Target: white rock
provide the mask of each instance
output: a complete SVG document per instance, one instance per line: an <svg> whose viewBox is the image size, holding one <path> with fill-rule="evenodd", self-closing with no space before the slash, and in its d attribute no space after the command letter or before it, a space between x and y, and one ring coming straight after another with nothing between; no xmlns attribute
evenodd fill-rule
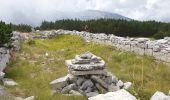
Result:
<svg viewBox="0 0 170 100"><path fill-rule="evenodd" d="M36 98L33 96L31 96L24 99L25 100L34 100Z"/></svg>
<svg viewBox="0 0 170 100"><path fill-rule="evenodd" d="M121 88L123 88L124 84L121 80L119 80L116 85L120 87Z"/></svg>
<svg viewBox="0 0 170 100"><path fill-rule="evenodd" d="M0 79L4 78L5 74L4 72L0 72Z"/></svg>
<svg viewBox="0 0 170 100"><path fill-rule="evenodd" d="M123 88L125 89L129 89L132 85L132 83L130 82L125 82Z"/></svg>
<svg viewBox="0 0 170 100"><path fill-rule="evenodd" d="M14 81L14 80L6 78L3 78L2 81L5 86L15 86L19 84Z"/></svg>
<svg viewBox="0 0 170 100"><path fill-rule="evenodd" d="M46 52L45 55L47 58L49 54Z"/></svg>
<svg viewBox="0 0 170 100"><path fill-rule="evenodd" d="M163 92L157 91L151 98L150 100L170 100L170 97L166 96Z"/></svg>
<svg viewBox="0 0 170 100"><path fill-rule="evenodd" d="M88 98L88 100L137 100L136 97L135 97L132 95L127 91L123 89L122 89L120 90L119 90L115 92L109 92L105 94L101 94L93 97Z"/></svg>

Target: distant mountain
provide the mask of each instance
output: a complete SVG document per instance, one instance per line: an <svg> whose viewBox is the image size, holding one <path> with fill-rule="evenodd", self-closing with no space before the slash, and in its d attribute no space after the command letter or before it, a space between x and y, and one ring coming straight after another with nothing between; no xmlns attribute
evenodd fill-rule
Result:
<svg viewBox="0 0 170 100"><path fill-rule="evenodd" d="M16 24L28 24L33 26L37 26L41 24L41 22L45 20L48 21L52 21L64 19L77 19L82 20L99 19L104 18L109 19L107 18L112 19L120 19L131 20L131 19L121 15L114 13L107 12L96 10L84 10L86 11L74 12L65 12L57 11L53 11L46 13L41 12L37 12L33 14L29 13L28 14L24 12L16 12L11 15L12 16L10 20L8 21L13 23Z"/></svg>
<svg viewBox="0 0 170 100"><path fill-rule="evenodd" d="M131 20L130 18L124 16L114 13L107 12L96 10L85 10L87 11L83 11L79 12L73 14L75 15L71 17L76 18L82 20L99 19L101 18L108 19L118 19Z"/></svg>

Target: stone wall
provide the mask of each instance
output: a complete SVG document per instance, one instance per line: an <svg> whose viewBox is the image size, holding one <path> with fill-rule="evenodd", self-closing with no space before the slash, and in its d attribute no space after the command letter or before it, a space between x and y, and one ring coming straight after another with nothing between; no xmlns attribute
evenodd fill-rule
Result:
<svg viewBox="0 0 170 100"><path fill-rule="evenodd" d="M43 32L45 36L43 37L47 37L49 38L58 35L63 34L78 35L82 37L88 42L90 42L90 41L99 43L113 46L120 50L125 51L130 51L140 55L148 55L153 57L157 60L159 61L163 61L165 63L170 66L170 37L165 37L164 39L156 40L152 40L148 38L137 38L119 37L111 34L107 35L103 33L96 33L94 34L86 32L71 31L65 30L58 30L56 31L45 31Z"/></svg>
<svg viewBox="0 0 170 100"><path fill-rule="evenodd" d="M20 50L20 46L22 39L22 37L20 33L18 32L12 32L12 39L11 37L12 41L13 42L6 44L5 43L3 47L0 47L0 79L2 79L4 77L5 73L3 73L3 71L6 67L8 63L9 64L10 63L11 55L10 55L13 50L18 51Z"/></svg>

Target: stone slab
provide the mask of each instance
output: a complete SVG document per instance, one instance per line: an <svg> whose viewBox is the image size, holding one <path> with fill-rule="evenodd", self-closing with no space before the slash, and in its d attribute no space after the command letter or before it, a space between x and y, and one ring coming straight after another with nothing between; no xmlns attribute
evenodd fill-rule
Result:
<svg viewBox="0 0 170 100"><path fill-rule="evenodd" d="M103 61L102 59L99 63L91 64L74 64L73 65L72 60L66 60L65 63L68 67L70 69L77 70L81 70L79 71L83 70L81 71L90 70L103 69L104 69L105 65L104 59Z"/></svg>
<svg viewBox="0 0 170 100"><path fill-rule="evenodd" d="M107 73L107 71L105 70L93 70L83 71L79 71L69 70L69 73L76 76L89 75L106 75Z"/></svg>

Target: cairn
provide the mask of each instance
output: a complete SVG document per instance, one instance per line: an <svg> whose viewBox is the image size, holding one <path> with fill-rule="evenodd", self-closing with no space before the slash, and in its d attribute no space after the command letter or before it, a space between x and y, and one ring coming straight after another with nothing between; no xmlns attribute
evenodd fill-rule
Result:
<svg viewBox="0 0 170 100"><path fill-rule="evenodd" d="M93 54L89 52L87 52L81 55L77 55L76 54L75 59L70 60L66 60L65 63L67 65L69 74L66 76L55 80L50 83L53 89L60 93L66 94L70 94L77 95L81 94L87 97L90 97L95 96L99 94L109 92L113 92L119 90L124 87L128 88L126 87L122 81L118 81L118 79L117 77L113 75L105 69L105 61Z"/></svg>

